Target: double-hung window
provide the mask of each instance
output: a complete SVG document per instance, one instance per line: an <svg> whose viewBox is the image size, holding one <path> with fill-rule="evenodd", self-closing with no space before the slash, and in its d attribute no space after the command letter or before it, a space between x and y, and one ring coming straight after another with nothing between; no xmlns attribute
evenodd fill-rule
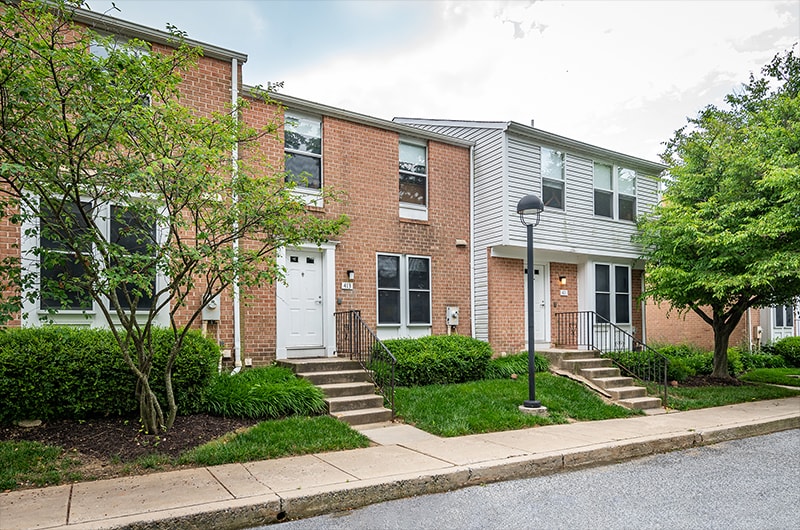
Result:
<svg viewBox="0 0 800 530"><path fill-rule="evenodd" d="M310 190L320 190L322 186L322 124L320 119L286 112L284 131L284 145L286 158L285 165L287 182L294 182L298 187Z"/></svg>
<svg viewBox="0 0 800 530"><path fill-rule="evenodd" d="M636 174L634 170L603 163L594 162L594 215L616 219L630 221L636 221Z"/></svg>
<svg viewBox="0 0 800 530"><path fill-rule="evenodd" d="M595 310L598 315L607 321L617 324L631 324L631 300L630 277L630 267L622 265L595 264Z"/></svg>
<svg viewBox="0 0 800 530"><path fill-rule="evenodd" d="M92 301L80 284L74 280L83 276L85 271L84 265L80 260L78 254L89 255L93 250L88 242L80 243L81 239L86 240L88 225L86 220L93 215L90 202L65 203L61 212L54 212L42 202L39 229L39 244L41 248L39 255L39 270L40 310L66 310L83 311L92 309ZM67 241L73 241L79 244L70 248Z"/></svg>
<svg viewBox="0 0 800 530"><path fill-rule="evenodd" d="M541 152L542 196L544 204L547 208L552 208L564 210L565 190L565 158L563 152L542 147Z"/></svg>
<svg viewBox="0 0 800 530"><path fill-rule="evenodd" d="M636 174L633 170L619 167L617 170L618 182L618 216L619 220L636 221Z"/></svg>
<svg viewBox="0 0 800 530"><path fill-rule="evenodd" d="M419 256L407 256L391 254L377 254L378 325L403 327L410 326L431 326L431 281L430 258Z"/></svg>
<svg viewBox="0 0 800 530"><path fill-rule="evenodd" d="M130 300L137 299L136 309L148 308L153 304L156 287L156 276L151 253L148 249L152 249L156 242L157 235L155 223L148 223L131 211L122 206L111 205L110 210L110 242L120 246L126 263L129 267L128 274L140 276L141 281L131 282L118 286L116 290L117 298L122 309L131 309Z"/></svg>
<svg viewBox="0 0 800 530"><path fill-rule="evenodd" d="M613 166L606 164L598 163L594 163L594 213L598 216L614 218L614 204L613 200L614 196L613 181Z"/></svg>
<svg viewBox="0 0 800 530"><path fill-rule="evenodd" d="M427 220L428 192L428 180L427 147L425 143L416 143L409 141L400 141L399 146L399 199L401 216L418 219Z"/></svg>
<svg viewBox="0 0 800 530"><path fill-rule="evenodd" d="M103 276L116 277L121 270L127 278L136 278L132 281L118 284L115 293L122 309L129 309L135 299L137 308L149 308L154 300L157 274L152 251L157 242L157 231L155 221L145 221L133 210L120 205L98 204L87 201L66 203L57 214L42 203L38 226L39 311L90 311L95 308L88 292L89 282L103 281ZM111 262L101 265L101 252L95 245L100 237L117 248L109 247L107 257ZM110 299L105 299L109 308L113 309Z"/></svg>

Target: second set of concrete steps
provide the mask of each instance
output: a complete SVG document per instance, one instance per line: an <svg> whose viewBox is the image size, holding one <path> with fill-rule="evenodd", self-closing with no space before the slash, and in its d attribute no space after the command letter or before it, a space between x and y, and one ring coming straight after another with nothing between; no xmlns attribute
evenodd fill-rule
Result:
<svg viewBox="0 0 800 530"><path fill-rule="evenodd" d="M552 350L545 353L556 366L562 370L581 377L600 389L610 398L619 404L628 408L641 410L656 409L662 407L661 399L647 396L646 388L636 385L633 378L622 376L620 371L610 359L600 357L596 351L572 350Z"/></svg>
<svg viewBox="0 0 800 530"><path fill-rule="evenodd" d="M333 357L334 358L311 358L279 360L276 364L292 369L297 376L307 380L324 391L329 415L351 425L358 425L391 421L392 411L384 407L383 397L375 393L375 386L370 380L369 375L357 361Z"/></svg>

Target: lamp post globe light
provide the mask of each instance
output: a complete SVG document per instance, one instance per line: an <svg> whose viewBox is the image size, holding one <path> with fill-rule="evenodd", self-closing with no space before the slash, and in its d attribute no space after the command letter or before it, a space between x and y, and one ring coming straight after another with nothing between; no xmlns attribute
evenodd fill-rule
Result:
<svg viewBox="0 0 800 530"><path fill-rule="evenodd" d="M527 236L527 317L528 337L528 370L529 392L528 399L519 407L522 412L537 414L542 414L547 411L535 397L535 345L534 322L534 275L533 228L539 224L541 213L544 209L543 201L538 196L531 194L521 198L516 208L522 224L526 226Z"/></svg>

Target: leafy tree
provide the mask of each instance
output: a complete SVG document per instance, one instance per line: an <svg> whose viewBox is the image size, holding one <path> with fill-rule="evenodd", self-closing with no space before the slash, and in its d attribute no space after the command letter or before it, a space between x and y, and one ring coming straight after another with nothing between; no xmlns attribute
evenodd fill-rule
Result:
<svg viewBox="0 0 800 530"><path fill-rule="evenodd" d="M275 249L305 241L321 243L344 228L347 218L311 214L285 183L285 174L267 169L262 140L279 133L279 117L257 130L237 117L247 108L244 101L224 112L202 113L186 104L181 94L181 76L195 67L200 52L187 46L181 33L173 29L174 51L156 54L143 41L116 42L72 21L77 2L28 2L6 5L0 17L0 220L19 225L25 237L39 239L31 255L6 257L0 264L0 288L11 288L14 294L1 305L6 321L26 298L50 310L93 307L101 312L122 350L125 361L137 378L137 394L143 427L152 434L171 427L177 412L171 378L173 362L186 334L209 301L235 283L244 287L282 280L282 272L275 260ZM149 384L153 360L152 330L161 313L167 313L175 341L163 375L167 391L166 408L159 403ZM41 266L25 267L26 259Z"/></svg>
<svg viewBox="0 0 800 530"><path fill-rule="evenodd" d="M757 79L753 74L741 90L726 97L727 108L707 107L674 134L662 156L670 174L662 203L640 220L638 240L643 246L647 262L645 295L659 302L665 301L680 312L693 311L712 327L714 335L714 356L713 377L728 378L727 351L730 336L747 309L790 303L800 295L800 61L791 50L774 57Z"/></svg>

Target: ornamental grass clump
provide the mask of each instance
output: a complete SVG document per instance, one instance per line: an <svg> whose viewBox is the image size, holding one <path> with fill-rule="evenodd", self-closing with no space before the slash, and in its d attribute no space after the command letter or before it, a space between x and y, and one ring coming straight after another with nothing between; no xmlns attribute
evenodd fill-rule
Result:
<svg viewBox="0 0 800 530"><path fill-rule="evenodd" d="M239 373L222 373L215 376L207 392L204 404L208 413L226 417L264 419L276 419L294 415L318 415L324 413L326 409L323 392L306 380L297 378L290 369L274 366L249 369Z"/></svg>

